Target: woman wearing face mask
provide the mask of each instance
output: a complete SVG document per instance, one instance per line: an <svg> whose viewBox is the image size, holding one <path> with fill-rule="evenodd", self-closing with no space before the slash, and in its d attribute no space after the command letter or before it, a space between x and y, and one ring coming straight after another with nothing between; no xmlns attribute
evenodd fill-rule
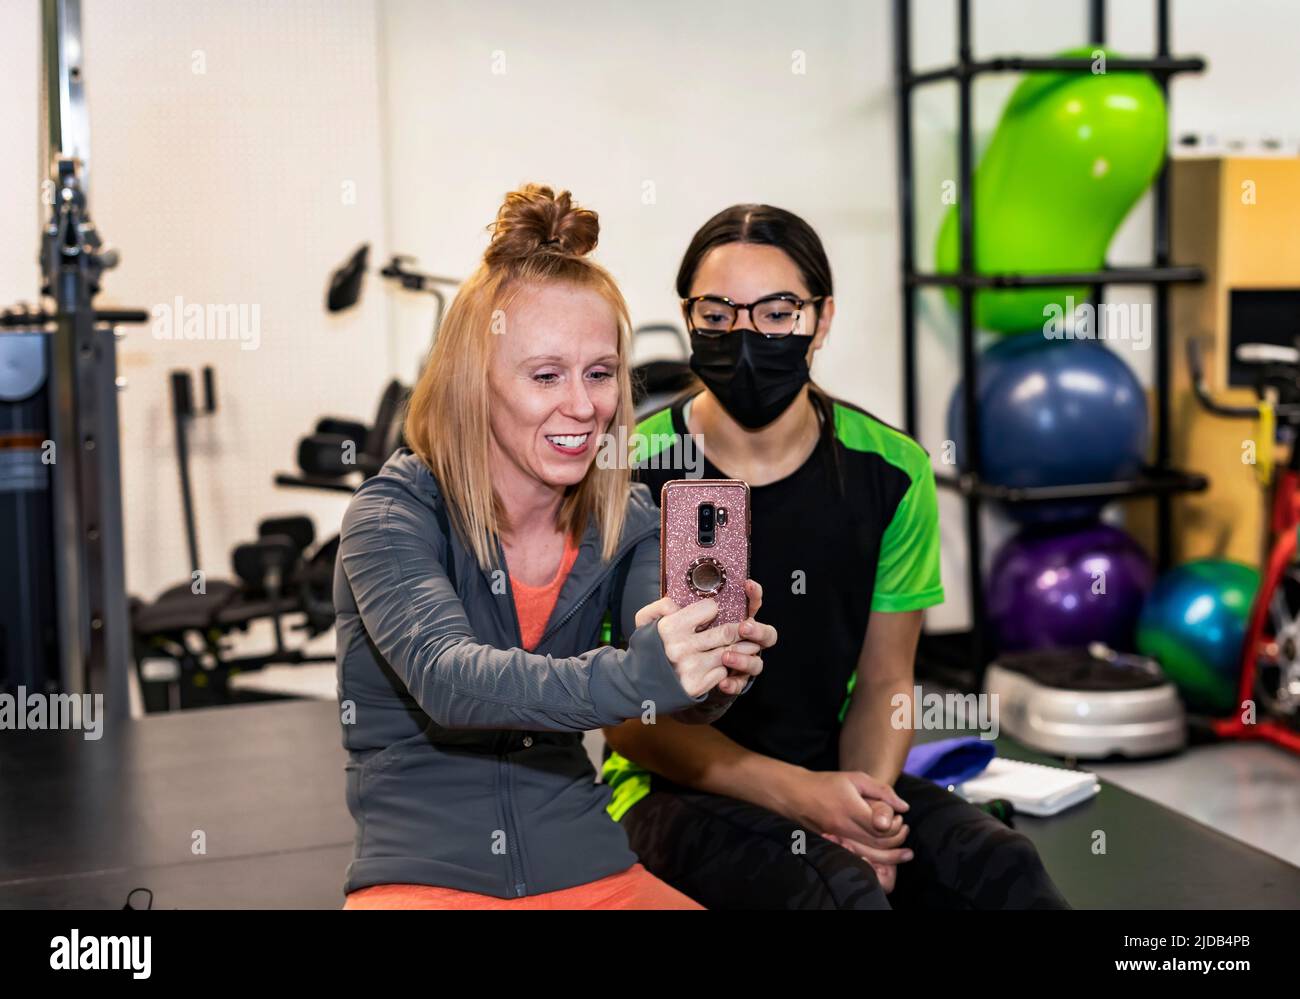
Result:
<svg viewBox="0 0 1300 999"><path fill-rule="evenodd" d="M694 236L676 280L691 337L692 367L704 385L641 422L638 431L661 451L643 455L638 475L656 497L664 480L682 477L684 435L702 442L705 477L740 478L751 484L752 574L766 589L765 616L781 631L781 645L765 655L764 679L711 726L624 724L605 731L612 750L604 775L615 791L611 808L647 868L711 908L1066 907L1028 839L938 786L900 773L912 740L910 729L891 726L895 695L913 698L913 665L923 609L941 602L937 505L929 457L915 441L855 406L830 398L808 378L811 358L826 341L834 313L830 267L818 236L800 217L767 205L738 205L716 215Z"/></svg>
<svg viewBox="0 0 1300 999"><path fill-rule="evenodd" d="M630 486L628 471L593 464L598 436L622 425L631 410L627 308L610 275L586 257L597 241L597 217L546 187L531 185L506 196L481 266L454 301L411 400L405 430L411 448L400 450L355 494L344 519L335 580L340 691L349 807L358 824L355 852L347 877L348 908L699 908L694 902L646 872L605 810L609 792L597 784L580 733L629 718L700 723L717 718L762 666L757 653L774 644L774 630L753 620L762 592L747 580L751 617L740 625L708 626L718 608L709 600L681 609L658 597L658 517L644 485ZM605 613L627 641L627 651L597 646Z"/></svg>

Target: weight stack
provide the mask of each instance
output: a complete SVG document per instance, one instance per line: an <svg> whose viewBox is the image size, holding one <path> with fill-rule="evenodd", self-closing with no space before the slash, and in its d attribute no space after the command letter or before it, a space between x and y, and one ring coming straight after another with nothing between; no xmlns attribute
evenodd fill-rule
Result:
<svg viewBox="0 0 1300 999"><path fill-rule="evenodd" d="M6 333L0 336L0 564L6 568L0 574L0 690L12 693L20 686L31 692L52 690L58 676L57 608L53 570L54 543L51 516L51 461L47 383L49 338L43 333Z"/></svg>

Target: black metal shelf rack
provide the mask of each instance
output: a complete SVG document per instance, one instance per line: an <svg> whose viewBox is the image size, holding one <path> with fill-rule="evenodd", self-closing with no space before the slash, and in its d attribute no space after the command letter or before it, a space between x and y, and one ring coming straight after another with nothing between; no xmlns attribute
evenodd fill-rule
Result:
<svg viewBox="0 0 1300 999"><path fill-rule="evenodd" d="M977 274L974 265L972 90L976 76L993 73L1033 71L1092 72L1091 59L1008 56L974 60L971 49L971 1L956 0L958 60L952 65L914 73L911 64L911 0L894 0L894 32L896 99L904 383L904 424L908 434L917 434L917 289L928 287L953 287L960 296L960 367L963 389L961 402L968 431L962 474L935 476L938 486L957 491L964 499L972 628L965 632L923 635L917 663L922 673L966 690L978 689L993 651L984 608L981 512L984 502L1029 503L1066 499L1152 497L1157 505L1156 565L1162 571L1169 566L1172 548L1171 504L1174 493L1205 489L1205 477L1171 467L1170 454L1169 288L1172 284L1201 281L1204 275L1198 267L1173 265L1170 256L1168 153L1154 184L1153 262L1149 267L1105 268L1095 272L1043 274ZM1041 489L1016 489L983 482L976 377L978 355L973 315L976 289L1069 285L1088 285L1094 306L1107 285L1152 285L1155 297L1153 342L1155 441L1153 462L1134 480ZM913 175L912 94L918 87L954 80L958 91L959 265L952 275L917 271ZM1142 71L1154 75L1167 102L1171 75L1204 70L1204 59L1170 56L1169 0L1154 0L1156 52L1152 58L1107 59L1107 71ZM1090 44L1105 45L1106 0L1087 0Z"/></svg>

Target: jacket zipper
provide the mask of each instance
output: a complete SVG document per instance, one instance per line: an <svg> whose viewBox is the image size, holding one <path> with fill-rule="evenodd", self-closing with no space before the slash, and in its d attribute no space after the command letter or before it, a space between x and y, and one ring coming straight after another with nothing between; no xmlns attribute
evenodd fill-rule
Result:
<svg viewBox="0 0 1300 999"><path fill-rule="evenodd" d="M499 773L502 786L502 805L506 829L507 845L508 875L511 889L516 897L523 897L527 892L526 882L522 881L522 861L517 850L517 831L513 822L510 765L506 754L502 752L499 756Z"/></svg>
<svg viewBox="0 0 1300 999"><path fill-rule="evenodd" d="M580 610L613 570L613 566L642 540L654 533L653 529L644 532L639 536L633 539L618 552L610 562L610 567L602 572L563 617L548 628L538 642L539 647L574 616Z"/></svg>
<svg viewBox="0 0 1300 999"><path fill-rule="evenodd" d="M518 833L513 820L513 796L511 790L511 773L507 750L511 736L508 731L501 734L502 751L498 753L501 802L507 840L508 886L517 898L527 894L527 885L523 879L522 860L517 850L516 838ZM516 647L522 647L522 631L513 596L513 589L507 571L506 576L506 594L515 633ZM503 551L498 540L498 564L503 568L506 564Z"/></svg>

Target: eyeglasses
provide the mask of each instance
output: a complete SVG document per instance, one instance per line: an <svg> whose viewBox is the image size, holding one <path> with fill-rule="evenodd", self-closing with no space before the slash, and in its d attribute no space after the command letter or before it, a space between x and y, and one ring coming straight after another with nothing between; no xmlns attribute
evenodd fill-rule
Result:
<svg viewBox="0 0 1300 999"><path fill-rule="evenodd" d="M682 305L691 329L707 336L719 336L732 332L741 310L748 312L754 329L759 333L771 338L793 335L811 335L814 331L805 317L805 306L820 304L827 296L819 296L806 300L791 295L779 294L765 297L751 304L740 304L720 296L700 296L682 300Z"/></svg>

